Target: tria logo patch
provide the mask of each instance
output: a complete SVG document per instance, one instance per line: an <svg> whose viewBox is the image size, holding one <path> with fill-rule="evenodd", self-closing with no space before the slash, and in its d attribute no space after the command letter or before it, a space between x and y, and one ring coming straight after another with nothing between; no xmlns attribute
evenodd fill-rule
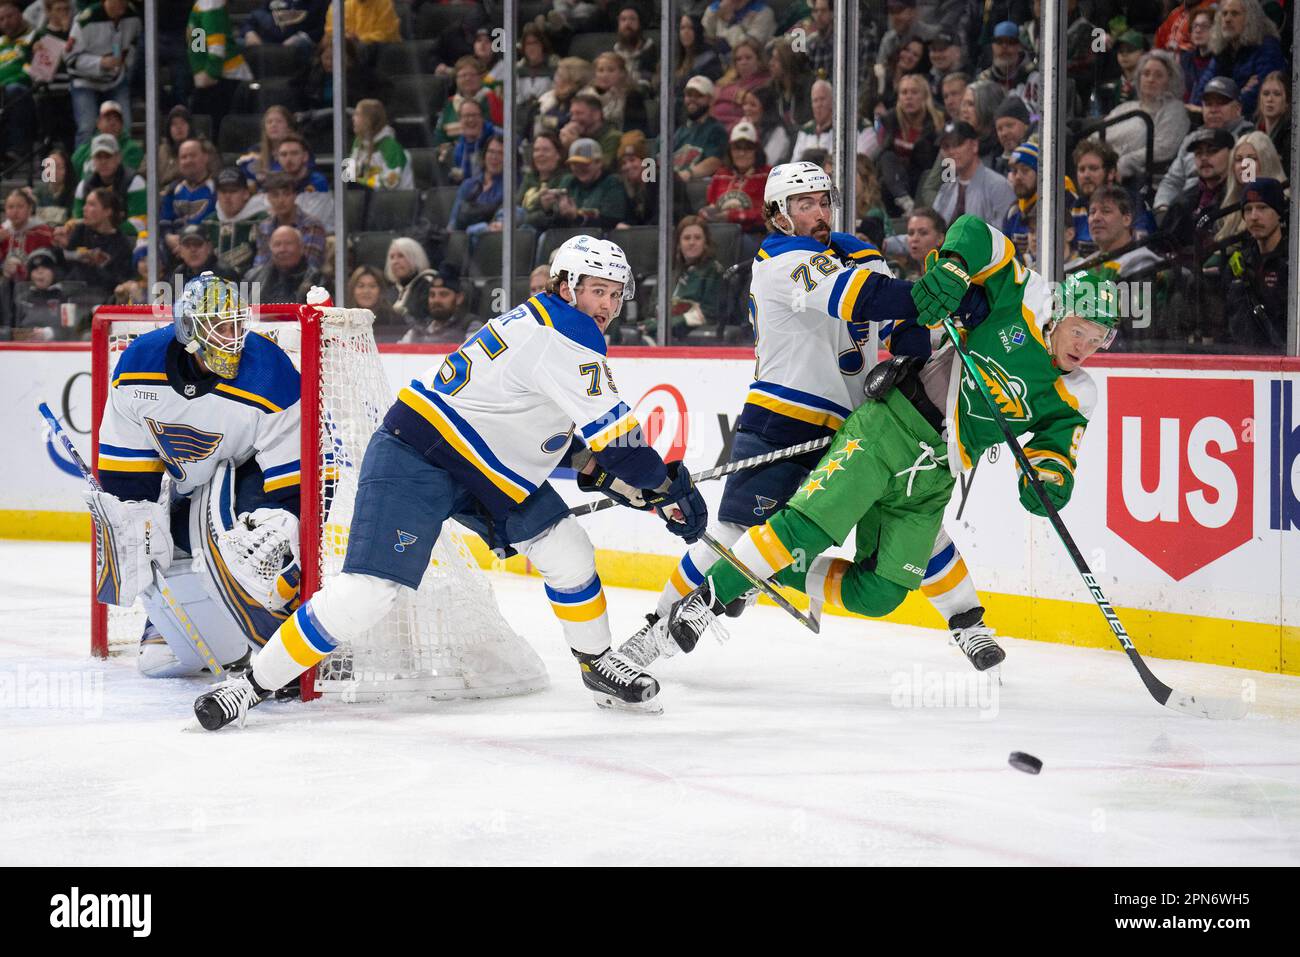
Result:
<svg viewBox="0 0 1300 957"><path fill-rule="evenodd" d="M398 553L404 553L407 547L418 541L418 536L412 534L399 529L397 529L397 542L394 546L394 551Z"/></svg>
<svg viewBox="0 0 1300 957"><path fill-rule="evenodd" d="M1007 353L1015 351L1027 341L1027 337L1023 328L1016 326L1009 326L1002 329L998 332L999 337Z"/></svg>

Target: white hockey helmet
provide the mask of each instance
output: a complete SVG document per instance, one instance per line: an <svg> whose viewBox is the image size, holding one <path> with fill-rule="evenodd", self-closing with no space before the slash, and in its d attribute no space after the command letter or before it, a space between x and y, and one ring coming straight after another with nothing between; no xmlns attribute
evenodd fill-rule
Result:
<svg viewBox="0 0 1300 957"><path fill-rule="evenodd" d="M635 295L635 281L625 253L616 243L584 235L568 239L556 251L550 264L550 278L555 281L561 272L565 272L571 289L575 289L584 276L603 278L623 285L622 301L631 301ZM621 303L610 318L616 318L621 311Z"/></svg>
<svg viewBox="0 0 1300 957"><path fill-rule="evenodd" d="M209 271L188 282L173 307L174 335L188 352L199 355L210 370L223 379L232 379L236 377L245 340L250 311L241 300L238 285Z"/></svg>
<svg viewBox="0 0 1300 957"><path fill-rule="evenodd" d="M764 191L764 209L768 217L776 227L788 235L793 233L777 223L777 215L783 216L789 223L788 199L795 195L807 193L828 192L833 212L841 206L839 194L828 173L815 163L805 161L777 165L769 172Z"/></svg>

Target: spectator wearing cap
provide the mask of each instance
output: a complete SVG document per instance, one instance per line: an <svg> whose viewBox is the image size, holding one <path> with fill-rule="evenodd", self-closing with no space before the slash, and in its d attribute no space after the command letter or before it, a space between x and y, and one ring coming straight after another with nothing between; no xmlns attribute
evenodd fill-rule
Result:
<svg viewBox="0 0 1300 957"><path fill-rule="evenodd" d="M124 128L130 129L130 80L140 48L143 24L139 11L126 0L103 0L84 9L74 21L65 58L72 81L71 95L77 130L77 145L81 146L92 139L101 102L110 99L120 104Z"/></svg>
<svg viewBox="0 0 1300 957"><path fill-rule="evenodd" d="M478 64L484 87L499 96L503 85L501 74L503 58L495 49L492 32L487 26L480 26L475 30L471 55Z"/></svg>
<svg viewBox="0 0 1300 957"><path fill-rule="evenodd" d="M198 138L199 134L195 131L191 112L183 105L176 105L170 111L165 122L162 136L156 154L158 181L161 187L166 188L182 176L179 168L178 156L181 145L191 138ZM208 156L210 177L220 170L220 155L214 148ZM130 166L126 145L122 143L125 163Z"/></svg>
<svg viewBox="0 0 1300 957"><path fill-rule="evenodd" d="M246 280L260 289L261 301L271 303L296 303L305 304L308 291L314 286L323 284L322 273L307 258L302 235L294 226L276 226L270 237L268 258L263 264L252 269L246 276Z"/></svg>
<svg viewBox="0 0 1300 957"><path fill-rule="evenodd" d="M497 128L485 118L482 107L476 100L468 99L461 102L457 138L452 142L443 143L438 150L439 160L449 164L447 174L451 181L457 185L480 172L482 152L489 138L497 132Z"/></svg>
<svg viewBox="0 0 1300 957"><path fill-rule="evenodd" d="M62 325L61 306L68 301L68 295L59 283L61 269L55 252L47 248L34 251L25 259L24 274L28 279L26 286L17 293L15 300L15 312L12 338L17 341L49 341L57 338Z"/></svg>
<svg viewBox="0 0 1300 957"><path fill-rule="evenodd" d="M276 152L283 173L292 179L296 193L296 203L302 211L324 226L327 234L332 232L334 220L334 200L330 192L332 184L324 175L314 169L309 144L299 133L289 133L281 140Z"/></svg>
<svg viewBox="0 0 1300 957"><path fill-rule="evenodd" d="M1280 354L1285 351L1287 343L1286 303L1289 274L1285 228L1288 207L1284 190L1278 180L1266 177L1255 180L1244 192L1244 223L1251 240L1241 244L1228 259L1232 279L1227 292L1226 312L1229 331L1233 344Z"/></svg>
<svg viewBox="0 0 1300 957"><path fill-rule="evenodd" d="M1168 209L1160 221L1161 228L1169 235L1189 246L1195 228L1201 244L1209 244L1218 228L1217 214L1222 207L1228 184L1231 151L1234 145L1233 137L1224 128L1203 128L1192 135L1190 149L1195 164L1196 180Z"/></svg>
<svg viewBox="0 0 1300 957"><path fill-rule="evenodd" d="M705 76L695 76L686 85L684 93L684 120L674 133L673 144L674 149L673 160L674 174L683 182L709 178L721 165L727 145L727 133L724 127L709 115L714 93L714 83Z"/></svg>
<svg viewBox="0 0 1300 957"><path fill-rule="evenodd" d="M995 171L1005 174L1009 172L1012 154L1028 138L1032 128L1028 109L1018 97L1009 96L1002 103L995 114L994 129L1000 145L1004 152L996 158L993 167Z"/></svg>
<svg viewBox="0 0 1300 957"><path fill-rule="evenodd" d="M454 68L455 91L444 104L437 118L434 131L434 145L440 146L458 139L462 134L462 108L467 101L474 101L479 105L481 118L490 125L500 126L503 120L503 105L499 96L485 86L479 62L472 56L464 56L457 61Z"/></svg>
<svg viewBox="0 0 1300 957"><path fill-rule="evenodd" d="M4 278L15 281L26 280L26 265L30 254L39 249L49 248L53 243L53 229L37 217L37 204L34 194L28 189L19 188L11 191L4 201L4 218L0 225L0 261Z"/></svg>
<svg viewBox="0 0 1300 957"><path fill-rule="evenodd" d="M1229 184L1223 203L1225 209L1242 206L1244 194L1254 180L1264 178L1280 181L1287 179L1282 160L1266 133L1256 130L1242 135L1236 142L1231 153L1229 165L1230 175ZM1228 214L1221 220L1216 239L1222 241L1241 233L1245 228L1244 214L1240 210Z"/></svg>
<svg viewBox="0 0 1300 957"><path fill-rule="evenodd" d="M939 27L931 23L924 22L918 13L916 0L888 0L886 5L889 28L882 39L875 60L876 64L882 67L896 61L900 49L910 41L917 40L924 44L932 40L940 31Z"/></svg>
<svg viewBox="0 0 1300 957"><path fill-rule="evenodd" d="M355 136L349 161L354 182L374 190L402 189L410 190L415 188L413 169L406 151L398 141L393 129L389 124L385 108L378 99L369 98L358 101L352 121Z"/></svg>
<svg viewBox="0 0 1300 957"><path fill-rule="evenodd" d="M762 47L754 40L745 38L733 48L731 67L717 83L711 112L714 118L720 122L729 133L743 115L742 103L745 93L767 83L770 77L763 64Z"/></svg>
<svg viewBox="0 0 1300 957"><path fill-rule="evenodd" d="M705 34L711 41L723 40L733 49L746 37L755 40L761 48L776 34L776 22L774 12L763 0L713 0L703 12L702 23Z"/></svg>
<svg viewBox="0 0 1300 957"><path fill-rule="evenodd" d="M241 39L245 46L270 45L279 45L298 48L307 56L324 35L326 11L330 0L265 0L262 7L251 12L242 29Z"/></svg>
<svg viewBox="0 0 1300 957"><path fill-rule="evenodd" d="M1104 141L1090 138L1082 141L1076 147L1073 154L1075 193L1071 212L1076 248L1080 256L1089 256L1097 247L1091 237L1089 222L1090 196L1104 186L1119 185L1118 166L1118 154ZM1145 236L1155 231L1156 225L1150 209L1130 192L1131 206L1134 212L1132 227L1136 236Z"/></svg>
<svg viewBox="0 0 1300 957"><path fill-rule="evenodd" d="M1001 222L1001 230L1014 244L1020 257L1029 265L1033 264L1027 259L1030 222L1036 215L1036 206L1038 199L1038 168L1040 151L1037 142L1023 142L1010 152L1007 177L1015 197Z"/></svg>
<svg viewBox="0 0 1300 957"><path fill-rule="evenodd" d="M223 264L236 273L241 274L249 268L257 252L257 225L268 216L266 193L251 194L248 183L238 167L228 167L219 173L215 182L217 194L216 205L216 216L208 218L204 224L217 256Z"/></svg>
<svg viewBox="0 0 1300 957"><path fill-rule="evenodd" d="M978 75L978 79L997 83L1007 94L1019 97L1023 100L1034 100L1030 82L1033 66L1021 43L1019 24L1011 21L1002 21L994 27L992 44L993 50L992 64Z"/></svg>
<svg viewBox="0 0 1300 957"><path fill-rule="evenodd" d="M493 220L501 210L504 194L503 174L504 164L504 145L502 135L498 133L488 138L478 174L464 181L458 189L449 216L448 229L471 232L471 244L483 231L500 231L503 227L501 220Z"/></svg>
<svg viewBox="0 0 1300 957"><path fill-rule="evenodd" d="M603 117L608 126L618 131L637 130L644 132L648 129L645 97L628 72L625 60L611 50L598 55L595 61L592 85L581 92L595 95L601 103Z"/></svg>
<svg viewBox="0 0 1300 957"><path fill-rule="evenodd" d="M1269 136L1280 156L1289 157L1291 146L1291 101L1288 84L1290 79L1279 70L1267 76L1261 85L1257 111L1254 119L1257 128Z"/></svg>
<svg viewBox="0 0 1300 957"><path fill-rule="evenodd" d="M1288 69L1278 38L1278 28L1264 12L1258 0L1224 0L1217 8L1211 39L1211 48L1215 55L1208 71L1201 79L1191 98L1191 103L1201 103L1204 89L1212 76L1232 77L1239 89L1243 113L1250 115L1254 113L1261 83L1271 72Z"/></svg>
<svg viewBox="0 0 1300 957"><path fill-rule="evenodd" d="M1115 41L1115 58L1120 70L1120 77L1098 85L1097 98L1102 109L1108 112L1112 111L1121 104L1133 100L1137 95L1137 77L1143 58L1149 47L1146 37L1137 31L1130 29L1119 34Z"/></svg>
<svg viewBox="0 0 1300 957"><path fill-rule="evenodd" d="M624 218L614 227L620 229L635 226L657 225L659 185L650 179L646 161L649 157L649 145L643 132L629 130L621 139L618 154L618 177L624 189L627 210Z"/></svg>
<svg viewBox="0 0 1300 957"><path fill-rule="evenodd" d="M306 258L313 269L320 269L325 259L326 229L320 221L303 210L296 204L297 192L294 178L287 172L281 171L267 175L265 186L265 192L269 213L267 218L257 223L256 228L257 251L252 265L255 269L267 263L271 257L271 242L274 231L282 226L292 226L297 233Z"/></svg>
<svg viewBox="0 0 1300 957"><path fill-rule="evenodd" d="M135 271L133 276L116 286L113 293L113 303L120 305L146 305L150 303L150 296L148 270L149 249L148 245L137 245L132 254L132 267Z"/></svg>
<svg viewBox="0 0 1300 957"><path fill-rule="evenodd" d="M178 158L181 177L164 191L159 209L160 231L168 250L173 256L178 255L179 232L185 225L198 225L216 213L216 184L208 175L208 158L201 141L190 138L181 145Z"/></svg>
<svg viewBox="0 0 1300 957"><path fill-rule="evenodd" d="M100 106L96 125L97 135L108 135L113 137L119 145L123 165L132 170L142 170L144 165L144 154L143 145L138 141L131 138L124 124L124 118L121 105L113 100L106 100ZM73 168L80 179L91 174L91 140L75 148L72 158Z"/></svg>
<svg viewBox="0 0 1300 957"><path fill-rule="evenodd" d="M679 19L673 80L675 99L678 115L684 111L684 89L691 78L701 76L711 81L718 80L726 68L718 51L711 40L704 35L701 18L683 12Z"/></svg>
<svg viewBox="0 0 1300 957"><path fill-rule="evenodd" d="M882 148L876 159L883 190L895 208L905 215L911 211L922 178L938 158L937 134L944 126L942 114L933 103L930 88L923 75L904 76L899 84L896 106L883 117L878 141Z"/></svg>
<svg viewBox="0 0 1300 957"><path fill-rule="evenodd" d="M1153 153L1147 154L1147 125L1135 119L1118 123L1106 129L1106 139L1119 155L1118 171L1121 179L1129 179L1147 171L1147 163L1162 164L1174 158L1191 122L1182 99L1182 75L1172 55L1166 51L1158 50L1144 54L1139 64L1136 81L1136 99L1120 104L1108 114L1107 119L1112 120L1139 112L1146 113L1154 121L1154 138Z"/></svg>
<svg viewBox="0 0 1300 957"><path fill-rule="evenodd" d="M126 214L120 224L124 235L133 238L146 228L147 187L143 178L124 166L117 140L108 134L99 134L91 142L91 174L80 182L76 190L71 214L74 219L82 217L86 197L95 189L105 188L117 195Z"/></svg>
<svg viewBox="0 0 1300 957"><path fill-rule="evenodd" d="M54 244L60 251L60 264L65 270L64 279L86 283L87 288L107 301L117 284L129 278L133 274L132 260L133 244L123 233L125 214L120 195L108 188L96 186L84 195L79 218L54 230Z"/></svg>
<svg viewBox="0 0 1300 957"><path fill-rule="evenodd" d="M1175 54L1192 49L1195 45L1192 35L1195 14L1208 9L1212 17L1215 0L1176 0L1171 11L1156 31L1154 38L1154 48L1163 49Z"/></svg>
<svg viewBox="0 0 1300 957"><path fill-rule="evenodd" d="M654 84L659 55L654 39L645 32L642 9L634 3L622 2L618 7L616 25L617 39L612 50L625 61L628 73L634 83L644 92L650 89Z"/></svg>
<svg viewBox="0 0 1300 957"><path fill-rule="evenodd" d="M759 144L759 134L753 124L743 119L733 127L730 136L728 160L712 177L707 194L707 204L697 213L704 222L730 222L739 225L744 232L762 234L766 232L763 214L763 198L767 177L771 170Z"/></svg>
<svg viewBox="0 0 1300 957"><path fill-rule="evenodd" d="M459 343L484 324L481 318L464 312L465 296L460 270L453 263L443 262L430 274L424 320L410 328L400 341L404 343Z"/></svg>
<svg viewBox="0 0 1300 957"><path fill-rule="evenodd" d="M605 118L600 97L593 92L582 92L574 96L571 104L569 121L559 131L561 144L567 149L571 149L574 143L582 139L593 140L600 145L605 171L613 168L622 132Z"/></svg>
<svg viewBox="0 0 1300 957"><path fill-rule="evenodd" d="M1176 51L1176 55L1183 72L1185 101L1190 103L1193 93L1200 85L1202 77L1210 78L1214 57L1213 51L1210 45L1214 20L1214 10L1212 6L1197 10L1191 17L1191 42L1189 47ZM1196 110L1194 103L1191 108Z"/></svg>
<svg viewBox="0 0 1300 957"><path fill-rule="evenodd" d="M1161 181L1156 193L1154 204L1157 216L1193 185L1196 179L1195 161L1189 146L1202 129L1224 129L1234 141L1254 128L1251 122L1243 117L1238 88L1234 81L1226 77L1216 77L1207 84L1203 94L1202 111L1203 127L1183 137L1176 155ZM1121 165L1121 178L1126 174Z"/></svg>
<svg viewBox="0 0 1300 957"><path fill-rule="evenodd" d="M208 271L236 282L240 275L219 260L207 231L202 225L187 225L177 233L176 261L173 267L173 273L177 278L178 288L182 288L191 280Z"/></svg>
<svg viewBox="0 0 1300 957"><path fill-rule="evenodd" d="M930 40L927 47L930 63L930 69L927 77L934 98L941 99L943 79L950 74L963 71L965 64L965 52L954 34L947 32L939 32Z"/></svg>
<svg viewBox="0 0 1300 957"><path fill-rule="evenodd" d="M591 139L583 138L574 142L569 150L567 164L573 178L565 193L559 197L553 216L557 224L605 229L612 228L626 217L626 195L618 177L605 172L603 154L599 143Z"/></svg>
<svg viewBox="0 0 1300 957"><path fill-rule="evenodd" d="M563 57L557 64L551 86L539 99L536 105L531 125L534 135L544 131L557 131L569 123L571 106L574 96L582 89L589 85L594 75L592 64L579 57Z"/></svg>
<svg viewBox="0 0 1300 957"><path fill-rule="evenodd" d="M980 161L978 134L967 122L957 121L946 126L939 141L943 159L950 160L953 176L946 178L938 192L934 207L949 224L962 214L972 214L989 223L1000 223L1015 197L1005 177L998 175Z"/></svg>

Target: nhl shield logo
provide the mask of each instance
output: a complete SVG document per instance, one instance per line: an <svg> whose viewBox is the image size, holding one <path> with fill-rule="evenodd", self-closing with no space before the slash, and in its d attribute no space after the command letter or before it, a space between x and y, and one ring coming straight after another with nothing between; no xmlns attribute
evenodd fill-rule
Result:
<svg viewBox="0 0 1300 957"><path fill-rule="evenodd" d="M394 546L394 551L398 553L404 553L407 547L414 544L418 540L418 536L412 534L397 528L397 542Z"/></svg>

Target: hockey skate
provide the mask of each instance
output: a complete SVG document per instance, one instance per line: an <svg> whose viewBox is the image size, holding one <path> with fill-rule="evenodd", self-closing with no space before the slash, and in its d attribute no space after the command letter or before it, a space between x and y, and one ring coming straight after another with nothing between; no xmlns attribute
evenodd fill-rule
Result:
<svg viewBox="0 0 1300 957"><path fill-rule="evenodd" d="M666 628L667 634L683 651L690 652L706 632L712 628L719 639L725 641L728 636L717 619L730 613L731 606L743 601L743 597L725 606L714 597L711 577L673 605L669 613ZM746 605L740 604L736 612L737 616Z"/></svg>
<svg viewBox="0 0 1300 957"><path fill-rule="evenodd" d="M583 682L592 693L597 705L602 708L652 714L662 713L662 705L655 698L660 689L657 681L619 653L608 648L603 654L595 655L573 651L580 664Z"/></svg>
<svg viewBox="0 0 1300 957"><path fill-rule="evenodd" d="M215 731L237 720L242 727L249 709L256 706L271 696L253 683L250 677L240 674L217 685L197 698L194 706L195 714L201 726L207 731Z"/></svg>
<svg viewBox="0 0 1300 957"><path fill-rule="evenodd" d="M983 622L984 607L977 606L969 610L953 616L949 622L953 643L961 649L975 669L982 672L999 665L1005 658L1005 653L994 639L995 632Z"/></svg>
<svg viewBox="0 0 1300 957"><path fill-rule="evenodd" d="M648 613L646 617L646 624L622 644L617 653L643 670L660 657L671 657L679 650L677 644L667 636L666 623L657 613Z"/></svg>

